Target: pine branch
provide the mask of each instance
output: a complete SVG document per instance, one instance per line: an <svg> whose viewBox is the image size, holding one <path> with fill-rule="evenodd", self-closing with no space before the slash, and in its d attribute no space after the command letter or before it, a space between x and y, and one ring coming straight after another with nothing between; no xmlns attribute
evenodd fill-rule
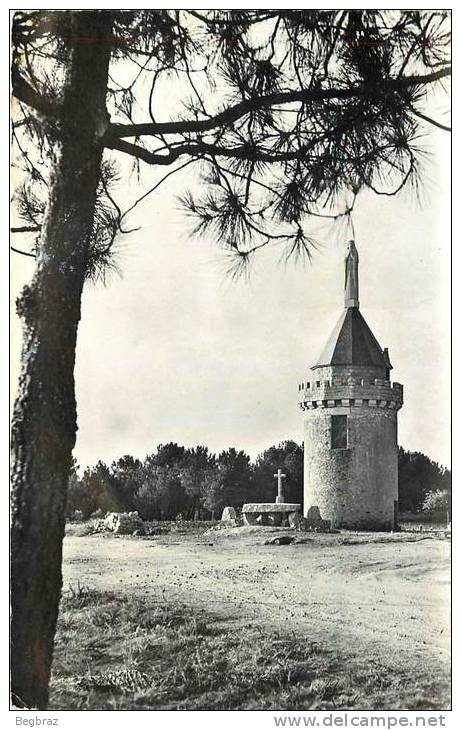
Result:
<svg viewBox="0 0 461 730"><path fill-rule="evenodd" d="M219 145L209 144L199 141L177 146L165 155L156 154L138 145L133 144L121 139L114 139L105 143L106 147L123 152L152 165L169 165L176 161L180 156L187 154L195 157L207 155L237 159L253 162L262 162L271 163L298 160L307 161L307 153L318 144L318 139L314 139L310 144L301 146L297 149L289 152L273 153L245 145L233 147L220 147Z"/></svg>
<svg viewBox="0 0 461 730"><path fill-rule="evenodd" d="M431 124L445 131L451 132L451 127L445 125L429 117L421 112L416 110L413 106L410 106L411 111L418 117Z"/></svg>
<svg viewBox="0 0 461 730"><path fill-rule="evenodd" d="M10 230L11 233L21 233L38 232L41 230L41 226L37 225L35 226L28 226L12 227Z"/></svg>
<svg viewBox="0 0 461 730"><path fill-rule="evenodd" d="M26 252L17 248L13 246L10 246L10 248L13 252L29 257L36 259L36 255L32 253Z"/></svg>
<svg viewBox="0 0 461 730"><path fill-rule="evenodd" d="M220 126L230 126L248 113L257 111L281 104L319 102L330 100L346 100L356 97L377 96L431 83L451 75L451 66L427 74L391 79L384 81L381 86L369 83L357 85L347 89L322 89L316 88L279 92L244 100L207 119L197 120L132 124L110 124L105 139L106 146L113 138L137 137L145 135L201 133L210 131Z"/></svg>

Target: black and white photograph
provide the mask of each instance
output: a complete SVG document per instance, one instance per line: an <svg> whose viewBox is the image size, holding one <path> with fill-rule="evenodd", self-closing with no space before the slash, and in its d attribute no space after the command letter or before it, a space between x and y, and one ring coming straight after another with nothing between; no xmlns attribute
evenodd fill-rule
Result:
<svg viewBox="0 0 461 730"><path fill-rule="evenodd" d="M62 8L9 10L10 302L10 643L8 699L10 725L28 724L27 718L54 717L63 729L74 711L92 727L130 711L163 713L148 720L169 728L176 712L197 713L214 728L220 713L240 712L245 727L312 726L448 727L452 710L451 303L451 9L96 9Z"/></svg>

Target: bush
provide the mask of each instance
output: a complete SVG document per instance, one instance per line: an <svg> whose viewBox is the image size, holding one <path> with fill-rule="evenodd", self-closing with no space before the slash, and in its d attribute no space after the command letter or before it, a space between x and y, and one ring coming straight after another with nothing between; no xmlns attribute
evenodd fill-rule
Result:
<svg viewBox="0 0 461 730"><path fill-rule="evenodd" d="M422 505L422 509L424 513L446 517L445 516L449 510L449 495L448 491L442 490L438 490L427 493Z"/></svg>

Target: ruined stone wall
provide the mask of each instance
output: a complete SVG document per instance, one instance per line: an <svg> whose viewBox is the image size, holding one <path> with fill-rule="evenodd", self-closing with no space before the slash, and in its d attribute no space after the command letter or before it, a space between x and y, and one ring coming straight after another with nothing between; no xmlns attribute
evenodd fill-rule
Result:
<svg viewBox="0 0 461 730"><path fill-rule="evenodd" d="M398 499L397 448L397 409L367 405L332 406L305 409L304 480L304 514L312 505L318 505L322 518L331 520L332 526L353 529L379 529L388 530L394 528L394 502ZM331 449L331 415L348 415L348 449Z"/></svg>

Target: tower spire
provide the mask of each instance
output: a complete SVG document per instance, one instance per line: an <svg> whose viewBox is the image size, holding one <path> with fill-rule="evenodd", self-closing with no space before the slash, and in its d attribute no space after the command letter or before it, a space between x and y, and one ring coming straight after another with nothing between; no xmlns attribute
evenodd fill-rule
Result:
<svg viewBox="0 0 461 730"><path fill-rule="evenodd" d="M347 247L345 261L345 308L355 307L359 308L359 293L358 270L359 256L354 241L350 240L347 244Z"/></svg>

